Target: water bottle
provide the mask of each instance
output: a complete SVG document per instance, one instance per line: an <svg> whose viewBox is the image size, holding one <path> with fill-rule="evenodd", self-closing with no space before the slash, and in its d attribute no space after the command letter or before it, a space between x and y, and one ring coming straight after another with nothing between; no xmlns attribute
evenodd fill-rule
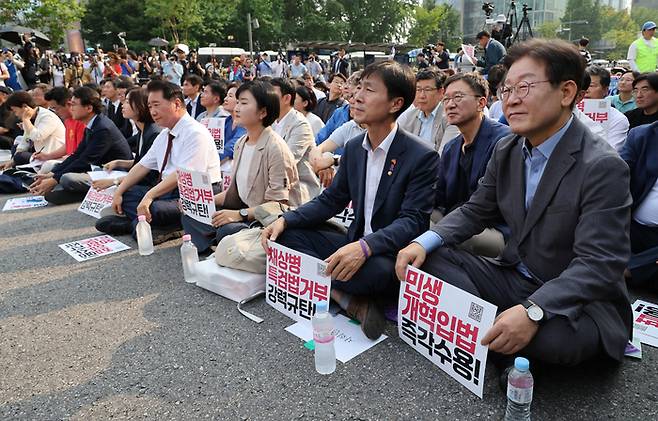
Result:
<svg viewBox="0 0 658 421"><path fill-rule="evenodd" d="M533 392L533 377L529 370L529 361L525 358L521 357L517 357L514 363L514 367L510 372L508 376L507 397L508 401L504 421L530 421L530 409Z"/></svg>
<svg viewBox="0 0 658 421"><path fill-rule="evenodd" d="M330 374L334 372L336 367L336 360L334 344L333 319L332 315L328 311L328 301L321 301L316 304L316 312L312 319L313 334L315 349L315 367L317 372L321 374Z"/></svg>
<svg viewBox="0 0 658 421"><path fill-rule="evenodd" d="M195 265L198 264L199 260L197 248L194 245L191 240L191 235L186 234L182 237L183 239L183 243L181 247L181 253L182 263L185 281L189 283L196 283L195 269Z"/></svg>
<svg viewBox="0 0 658 421"><path fill-rule="evenodd" d="M153 245L152 237L151 228L149 224L146 220L146 215L138 215L138 223L136 229L138 246L139 250L139 254L144 256L152 254L154 250Z"/></svg>

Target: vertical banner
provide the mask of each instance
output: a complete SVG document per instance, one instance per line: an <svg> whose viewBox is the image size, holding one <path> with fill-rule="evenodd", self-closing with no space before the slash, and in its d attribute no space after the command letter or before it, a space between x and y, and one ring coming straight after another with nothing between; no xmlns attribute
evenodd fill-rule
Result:
<svg viewBox="0 0 658 421"><path fill-rule="evenodd" d="M224 136L225 122L226 118L205 118L200 121L209 131L214 139L217 150L220 154L224 153Z"/></svg>
<svg viewBox="0 0 658 421"><path fill-rule="evenodd" d="M323 261L314 257L298 252L274 242L268 241L268 248L266 282L266 302L282 313L297 321L309 321L315 313L316 303L320 301L330 301L331 278L325 275L327 264Z"/></svg>
<svg viewBox="0 0 658 421"><path fill-rule="evenodd" d="M177 171L179 195L183 213L198 221L208 225L212 225L212 216L215 212L215 206L213 190L208 175L200 172L190 171L179 168Z"/></svg>
<svg viewBox="0 0 658 421"><path fill-rule="evenodd" d="M405 281L401 284L398 307L398 331L401 339L476 395L482 398L488 348L480 344L480 340L493 325L497 307L471 294L411 266L408 266Z"/></svg>
<svg viewBox="0 0 658 421"><path fill-rule="evenodd" d="M608 99L584 99L577 104L577 108L592 120L602 125L606 134L608 133L609 127L609 119L611 103Z"/></svg>
<svg viewBox="0 0 658 421"><path fill-rule="evenodd" d="M91 187L90 187L84 199L80 205L78 211L98 219L101 219L101 211L111 205L116 187L111 187L102 191L98 191Z"/></svg>

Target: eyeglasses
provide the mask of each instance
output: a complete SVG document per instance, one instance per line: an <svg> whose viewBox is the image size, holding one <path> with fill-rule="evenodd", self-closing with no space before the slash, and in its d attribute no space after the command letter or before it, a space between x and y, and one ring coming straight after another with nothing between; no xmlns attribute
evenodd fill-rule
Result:
<svg viewBox="0 0 658 421"><path fill-rule="evenodd" d="M439 89L437 88L425 87L427 88L416 88L416 93L423 93L428 94L434 91L436 91Z"/></svg>
<svg viewBox="0 0 658 421"><path fill-rule="evenodd" d="M548 80L541 81L532 82L522 81L513 86L504 86L498 89L498 96L502 101L506 101L514 93L516 94L517 98L522 99L528 96L531 87L537 84L542 83L551 82Z"/></svg>
<svg viewBox="0 0 658 421"><path fill-rule="evenodd" d="M452 97L446 96L443 97L443 102L446 106L450 101L452 101L456 104L457 104L461 103L464 98L468 96L478 98L482 97L478 95L464 94L456 94L456 95Z"/></svg>
<svg viewBox="0 0 658 421"><path fill-rule="evenodd" d="M647 86L640 88L634 88L632 91L633 94L642 93L642 94L646 94L654 90L649 87L645 87Z"/></svg>

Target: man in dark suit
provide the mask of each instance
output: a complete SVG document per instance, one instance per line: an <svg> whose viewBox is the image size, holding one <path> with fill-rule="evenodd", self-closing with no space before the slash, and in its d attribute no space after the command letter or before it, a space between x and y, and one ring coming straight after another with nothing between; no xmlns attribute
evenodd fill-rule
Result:
<svg viewBox="0 0 658 421"><path fill-rule="evenodd" d="M623 272L630 253L629 240L630 198L628 166L602 138L593 135L571 112L583 80L585 63L575 47L563 41L534 39L513 47L504 61L508 71L501 93L504 112L514 134L498 142L479 186L468 202L452 212L399 253L396 268L399 279L404 279L406 265L410 263L498 306L500 313L482 341L508 365L517 353L549 363L572 365L603 354L620 362L631 333L632 317ZM489 259L451 248L499 220L505 220L511 233L503 252L497 259Z"/></svg>
<svg viewBox="0 0 658 421"><path fill-rule="evenodd" d="M196 120L198 116L207 109L201 103L201 97L200 93L203 87L203 81L199 75L191 74L184 78L182 86L182 90L185 97L186 110L191 117Z"/></svg>
<svg viewBox="0 0 658 421"><path fill-rule="evenodd" d="M346 79L348 77L349 69L349 62L345 56L346 52L344 48L340 48L338 52L337 56L332 66L332 73L338 73L342 74Z"/></svg>
<svg viewBox="0 0 658 421"><path fill-rule="evenodd" d="M126 138L126 134L122 131L126 126L127 120L123 117L122 108L122 103L119 90L123 88L125 82L118 78L116 79L105 81L102 86L102 93L105 97L104 104L105 108L104 113L116 126ZM130 126L130 134L132 133L132 126Z"/></svg>
<svg viewBox="0 0 658 421"><path fill-rule="evenodd" d="M630 189L633 201L630 235L632 255L628 267L630 276L627 280L630 286L646 287L658 291L658 142L658 121L652 124L639 126L630 130L625 144L621 152L621 156L629 166L631 174L630 183Z"/></svg>
<svg viewBox="0 0 658 421"><path fill-rule="evenodd" d="M506 53L505 47L498 41L492 38L490 33L486 29L477 34L476 39L478 40L480 47L484 49L484 57L476 62L478 67L483 67L483 74L487 75L491 67L501 62Z"/></svg>
<svg viewBox="0 0 658 421"><path fill-rule="evenodd" d="M439 161L438 154L416 137L397 127L396 118L412 103L415 92L415 78L410 69L392 61L369 65L365 70L354 98L354 120L368 126L367 134L350 140L347 144L337 173L331 185L318 197L294 211L287 213L263 231L263 244L266 248L266 239L275 240L291 248L327 261L327 272L332 278L332 298L352 316L358 319L366 336L374 340L381 335L385 324L381 303L383 299L397 297L399 285L394 274L395 256L399 249L427 228L432 208ZM344 209L351 200L356 218L346 234L318 226Z"/></svg>
<svg viewBox="0 0 658 421"><path fill-rule="evenodd" d="M101 166L110 161L132 159L132 154L128 143L117 127L102 112L103 108L100 97L96 91L87 87L80 87L74 91L71 110L73 118L86 124L87 128L83 139L73 154L61 163L56 165L51 173L37 176L35 182L30 188L33 193L40 195L44 195L47 201L57 205L77 202L83 199L91 184L90 176L86 173L91 170L91 165Z"/></svg>

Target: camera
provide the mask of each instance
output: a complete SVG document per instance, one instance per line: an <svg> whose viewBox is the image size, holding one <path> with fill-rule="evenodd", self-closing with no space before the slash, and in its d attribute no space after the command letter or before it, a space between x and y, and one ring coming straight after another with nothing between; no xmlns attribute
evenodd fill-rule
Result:
<svg viewBox="0 0 658 421"><path fill-rule="evenodd" d="M484 11L487 16L490 16L493 12L495 8L494 4L491 2L484 2L482 6L482 10Z"/></svg>
<svg viewBox="0 0 658 421"><path fill-rule="evenodd" d="M524 14L527 14L528 11L532 11L533 9L529 7L528 6L525 2L522 6L522 10Z"/></svg>

